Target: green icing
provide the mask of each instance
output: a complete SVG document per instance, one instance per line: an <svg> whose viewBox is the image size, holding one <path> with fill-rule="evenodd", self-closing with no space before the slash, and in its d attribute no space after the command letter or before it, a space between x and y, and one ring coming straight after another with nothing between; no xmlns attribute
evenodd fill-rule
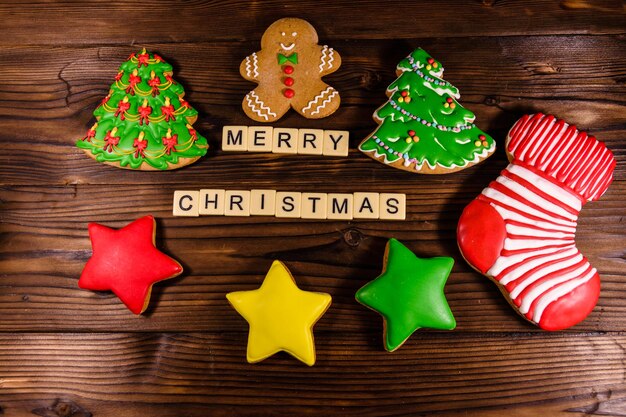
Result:
<svg viewBox="0 0 626 417"><path fill-rule="evenodd" d="M381 125L359 145L359 149L364 152L373 152L378 156L384 156L385 163L391 163L401 160L406 167L414 163L419 168L425 163L434 169L437 165L447 168L464 167L469 163L485 157L494 150L495 143L492 138L473 124L475 115L458 103L459 94L458 89L441 78L443 67L420 48L399 63L397 69L399 76L387 89L388 101L374 113L374 118ZM414 130L417 141L408 134ZM407 144L407 138L412 139Z"/></svg>
<svg viewBox="0 0 626 417"><path fill-rule="evenodd" d="M93 113L97 120L97 124L94 137L81 139L76 142L76 146L92 153L98 162L117 162L123 167L138 169L145 163L156 169L165 170L178 163L181 158L194 158L206 155L208 147L207 139L195 131L195 140L191 137L194 130L191 126L198 114L191 106L184 107L182 103L184 88L167 76L173 74L171 65L161 60L157 62L154 54L146 52L149 58L147 65L140 65L135 54L120 66L121 78L111 85L108 100L97 107ZM115 128L118 128L114 136L119 137L119 141L113 150L105 149L104 137ZM164 120L161 109L166 103L168 98L175 111L175 120ZM143 156L137 153L134 144L142 131L147 144ZM167 153L163 138L167 136L169 130L171 136L177 135L177 145ZM145 104L151 107L150 120L147 124L139 118L139 108ZM126 96L130 106L122 119L122 115L114 116L119 104ZM126 91L134 70L142 81L136 84L135 94ZM152 87L148 84L153 72L160 85L157 95L152 95Z"/></svg>
<svg viewBox="0 0 626 417"><path fill-rule="evenodd" d="M400 242L393 238L388 241L386 249L386 264L381 275L358 290L355 297L358 302L382 315L385 322L385 330L384 341L386 350L393 351L399 347L418 329L423 327L446 330L453 330L457 325L444 294L444 287L455 260L449 257L439 257L423 259L418 257Z"/></svg>

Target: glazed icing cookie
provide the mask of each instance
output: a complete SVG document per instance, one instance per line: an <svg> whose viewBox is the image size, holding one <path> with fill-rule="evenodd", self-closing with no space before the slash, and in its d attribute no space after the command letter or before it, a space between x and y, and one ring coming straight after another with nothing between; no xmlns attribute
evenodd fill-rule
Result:
<svg viewBox="0 0 626 417"><path fill-rule="evenodd" d="M293 277L284 264L279 261L274 261L260 288L255 290L234 292L227 294L227 299L235 309L249 324L249 332L247 352L247 359L249 363L259 362L280 351L284 351L310 366L314 365L316 359L312 328L330 306L331 298L330 294L305 291L298 288Z"/></svg>
<svg viewBox="0 0 626 417"><path fill-rule="evenodd" d="M460 97L458 89L441 78L444 70L440 63L422 49L417 49L399 63L396 69L398 78L387 88L388 102L374 112L374 119L380 126L359 144L359 149L372 158L393 167L416 173L429 174L443 174L462 170L478 163L491 155L495 149L495 141L473 124L475 117L472 112L462 107L457 101Z"/></svg>
<svg viewBox="0 0 626 417"><path fill-rule="evenodd" d="M192 163L206 154L208 147L207 141L192 126L195 122L198 114L183 97L185 93L183 87L172 78L172 66L164 61L160 56L147 52L143 49L139 54L132 54L126 62L121 65L108 94L93 113L97 120L84 137L76 142L76 146L84 150L86 154L100 162L122 168L144 170L169 170L179 168Z"/></svg>
<svg viewBox="0 0 626 417"><path fill-rule="evenodd" d="M600 283L598 272L577 249L575 241L578 213L586 202L598 199L607 189L612 179L615 162L611 152L595 138L552 116L537 114L532 116L525 116L515 123L507 136L506 149L511 163L477 198L464 209L458 225L457 236L459 247L466 261L474 268L494 281L512 306L525 318L545 330L558 330L570 327L580 322L592 311L599 297Z"/></svg>
<svg viewBox="0 0 626 417"><path fill-rule="evenodd" d="M145 311L149 302L152 286L157 282L177 276L184 270L178 262L156 249L155 244L156 223L152 216L145 216L129 224L122 229L116 230L91 222L88 227L93 250L93 254L85 266L78 283L80 288L96 291L113 291L133 313L140 314Z"/></svg>
<svg viewBox="0 0 626 417"><path fill-rule="evenodd" d="M418 329L424 327L446 330L453 330L457 325L444 294L444 287L455 260L449 257L419 258L401 243L393 238L388 241L385 252L383 271L381 275L357 291L356 298L358 302L382 315L384 320L384 346L387 351L392 352L398 348Z"/></svg>
<svg viewBox="0 0 626 417"><path fill-rule="evenodd" d="M261 122L270 122L280 119L291 107L306 118L315 119L327 117L336 111L340 104L339 93L332 87L324 83L320 78L336 71L341 66L341 57L334 49L325 45L318 45L318 36L313 26L304 20L296 18L283 18L270 25L263 35L261 41L261 50L252 54L244 59L240 66L240 73L247 80L259 83L258 87L246 95L242 104L243 110L251 119Z"/></svg>

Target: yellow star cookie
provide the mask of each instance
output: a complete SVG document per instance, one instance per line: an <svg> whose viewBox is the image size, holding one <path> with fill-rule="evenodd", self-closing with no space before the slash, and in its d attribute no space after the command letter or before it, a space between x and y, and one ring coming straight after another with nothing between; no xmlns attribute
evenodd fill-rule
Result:
<svg viewBox="0 0 626 417"><path fill-rule="evenodd" d="M235 309L249 324L249 333L247 351L247 359L249 363L259 362L280 351L285 351L311 367L315 362L315 349L312 328L325 312L331 304L331 295L323 293L304 291L298 288L292 275L283 263L279 261L274 261L267 274L260 288L256 290L233 292L226 295L227 299Z"/></svg>

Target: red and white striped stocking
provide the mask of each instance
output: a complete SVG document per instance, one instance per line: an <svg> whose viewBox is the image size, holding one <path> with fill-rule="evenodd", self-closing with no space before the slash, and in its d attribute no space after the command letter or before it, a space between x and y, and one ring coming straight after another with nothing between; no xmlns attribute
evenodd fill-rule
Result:
<svg viewBox="0 0 626 417"><path fill-rule="evenodd" d="M514 307L526 318L548 331L568 328L583 320L595 306L599 297L600 285L598 273L576 247L574 240L579 212L585 202L596 200L606 191L612 179L615 162L611 152L595 138L552 116L537 114L519 119L507 135L506 147L511 163L476 199L465 208L459 221L457 237L460 250L470 265L495 281Z"/></svg>

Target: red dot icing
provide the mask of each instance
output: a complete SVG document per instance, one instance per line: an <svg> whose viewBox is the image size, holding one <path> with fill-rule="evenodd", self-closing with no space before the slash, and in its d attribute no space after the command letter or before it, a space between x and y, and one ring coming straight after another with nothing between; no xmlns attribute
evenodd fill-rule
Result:
<svg viewBox="0 0 626 417"><path fill-rule="evenodd" d="M283 93L286 98L293 98L295 94L294 90L288 88L286 89L285 89Z"/></svg>
<svg viewBox="0 0 626 417"><path fill-rule="evenodd" d="M292 74L294 71L294 67L290 65L286 65L285 67L284 65L283 72L286 74Z"/></svg>
<svg viewBox="0 0 626 417"><path fill-rule="evenodd" d="M283 83L287 86L292 86L294 83L294 79L290 77L286 77L283 81Z"/></svg>

